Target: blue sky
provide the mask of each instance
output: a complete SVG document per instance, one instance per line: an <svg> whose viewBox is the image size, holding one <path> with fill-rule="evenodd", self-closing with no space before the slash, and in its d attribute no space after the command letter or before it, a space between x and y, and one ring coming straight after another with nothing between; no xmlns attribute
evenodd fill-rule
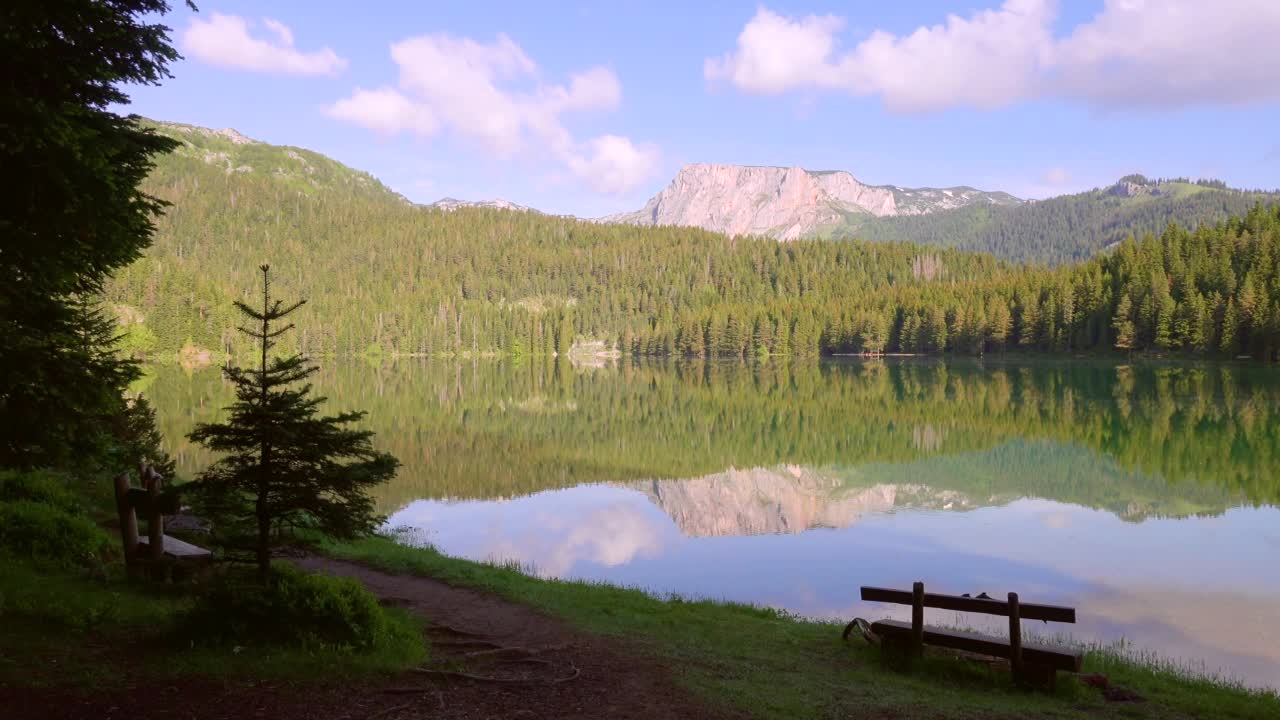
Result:
<svg viewBox="0 0 1280 720"><path fill-rule="evenodd" d="M252 2L205 0L196 14L181 7L165 18L185 59L172 67L175 78L156 88L134 88L132 110L149 117L238 130L255 139L313 149L372 174L415 201L502 198L551 212L591 216L638 208L689 161L848 170L865 183L910 186L970 185L1037 198L1106 184L1127 173L1220 177L1236 187L1280 187L1280 3L1269 0L1183 0L832 2L416 2L409 0Z"/></svg>

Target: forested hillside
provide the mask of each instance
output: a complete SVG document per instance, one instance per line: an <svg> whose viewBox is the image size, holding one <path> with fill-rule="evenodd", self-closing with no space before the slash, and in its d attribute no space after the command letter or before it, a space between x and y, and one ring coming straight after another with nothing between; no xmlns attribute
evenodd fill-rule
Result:
<svg viewBox="0 0 1280 720"><path fill-rule="evenodd" d="M1280 210L1254 209L1244 219L1193 231L1174 228L1069 269L1014 268L985 255L898 243L802 241L784 244L769 239L728 237L699 230L605 225L537 214L467 208L450 212L411 205L369 177L320 156L195 129L165 131L192 143L162 159L145 187L171 204L146 257L117 274L106 295L127 329L126 346L135 353L171 353L184 346L234 354L244 349L231 305L254 289L258 264L272 262L279 296L311 299L298 316L297 348L313 354L466 353L552 354L585 339L602 340L629 353L722 356L898 351L978 353L1005 350L1067 351L1151 348L1273 357L1280 346Z"/></svg>
<svg viewBox="0 0 1280 720"><path fill-rule="evenodd" d="M855 238L879 241L911 241L919 244L990 253L1012 261L1058 265L1087 259L1128 237L1161 232L1171 222L1190 228L1220 223L1230 217L1242 215L1259 202L1268 203L1280 200L1280 194L1231 190L1219 181L1154 180L1131 174L1110 187L1018 204L979 204L923 215L874 218L863 215L850 215L844 224L824 234L834 238Z"/></svg>

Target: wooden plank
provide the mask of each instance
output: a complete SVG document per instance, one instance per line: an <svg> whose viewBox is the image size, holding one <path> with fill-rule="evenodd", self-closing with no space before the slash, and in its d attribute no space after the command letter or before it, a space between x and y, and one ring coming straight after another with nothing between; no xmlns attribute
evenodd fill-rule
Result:
<svg viewBox="0 0 1280 720"><path fill-rule="evenodd" d="M996 657L1010 658L1010 645L1006 639L976 633L925 626L924 643L928 645L958 649ZM1057 670L1080 672L1084 653L1074 648L1027 643L1022 643L1023 664L1047 666ZM912 631L911 624L900 621L885 620L872 623L872 631L883 637L908 637Z"/></svg>
<svg viewBox="0 0 1280 720"><path fill-rule="evenodd" d="M970 612L1001 616L1009 616L1009 604L1002 600L976 598L930 593L925 593L924 598L924 607L934 608L964 612ZM1074 608L1061 606L1025 603L1020 603L1021 619L1071 623L1076 623L1076 612ZM912 592L884 588L864 586L861 590L861 600L906 605L911 605L913 601Z"/></svg>
<svg viewBox="0 0 1280 720"><path fill-rule="evenodd" d="M211 551L191 544L164 534L162 545L164 554L179 560L188 560L207 559L211 557ZM149 545L149 538L142 537L137 541L142 545Z"/></svg>

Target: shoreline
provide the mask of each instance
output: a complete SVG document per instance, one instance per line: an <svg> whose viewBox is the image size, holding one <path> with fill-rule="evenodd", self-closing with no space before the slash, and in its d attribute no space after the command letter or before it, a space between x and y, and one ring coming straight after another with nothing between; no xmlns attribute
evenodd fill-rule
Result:
<svg viewBox="0 0 1280 720"><path fill-rule="evenodd" d="M996 710L978 698L989 695L999 702L1009 680L994 682L988 670L980 673L944 661L923 671L903 675L883 669L876 649L862 642L846 644L839 639L844 622L806 618L779 610L741 603L670 595L664 598L643 589L596 582L534 577L516 565L485 563L444 555L433 548L402 545L390 537L380 536L350 543L330 543L321 548L326 555L401 574L419 575L524 603L583 630L606 636L646 637L655 654L676 661L695 657L707 663L723 651L734 673L742 673L792 699L789 712L800 712L805 704L798 699L825 692L822 681L851 680L849 667L824 665L857 660L858 673L871 672L880 687L900 682L927 697L940 692L967 710ZM1085 674L1100 673L1156 703L1160 697L1180 712L1203 707L1205 717L1263 717L1280 710L1280 696L1274 688L1252 687L1227 677L1199 674L1191 662L1174 661L1115 642L1108 646L1086 645ZM1077 705L1093 697L1080 683L1063 682L1057 695L1018 693L1019 700L1030 700L1032 709L1044 710L1065 694ZM743 690L738 684L712 674L694 675L693 686L713 701L727 701ZM780 667L786 663L800 663L796 671L786 674ZM1216 711L1240 704L1243 714ZM786 680L778 687L780 671Z"/></svg>

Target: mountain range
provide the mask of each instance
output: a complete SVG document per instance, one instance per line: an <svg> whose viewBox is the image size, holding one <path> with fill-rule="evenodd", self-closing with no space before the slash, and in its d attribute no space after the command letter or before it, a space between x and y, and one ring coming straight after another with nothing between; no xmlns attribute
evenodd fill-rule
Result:
<svg viewBox="0 0 1280 720"><path fill-rule="evenodd" d="M1161 232L1170 222L1190 227L1221 222L1228 217L1242 215L1255 204L1280 201L1280 193L1231 189L1219 181L1185 179L1153 180L1140 175L1128 175L1111 186L1042 200L1022 200L1008 193L977 190L967 186L911 189L892 185L865 185L844 171L810 171L798 168L692 164L681 169L674 180L638 211L607 216L598 221L653 226L692 226L732 235L762 235L785 241L808 238L896 241L991 253L1007 261L1058 264L1085 259L1129 237Z"/></svg>

